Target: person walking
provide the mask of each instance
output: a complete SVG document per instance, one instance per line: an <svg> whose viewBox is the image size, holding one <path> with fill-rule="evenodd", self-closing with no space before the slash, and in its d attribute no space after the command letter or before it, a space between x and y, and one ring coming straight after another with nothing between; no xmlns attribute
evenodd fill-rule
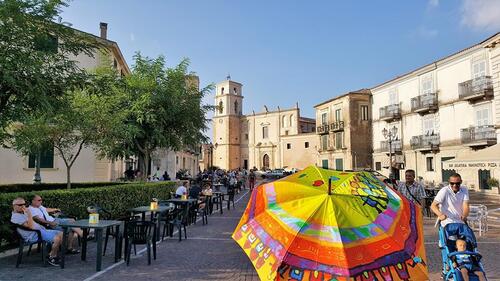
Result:
<svg viewBox="0 0 500 281"><path fill-rule="evenodd" d="M419 183L415 181L415 171L411 169L407 169L405 173L405 182L399 182L397 189L401 194L414 203L418 204L422 207L426 206L425 205L425 199L426 195L424 187Z"/></svg>
<svg viewBox="0 0 500 281"><path fill-rule="evenodd" d="M449 184L441 189L437 194L431 206L432 211L437 215L441 225L449 235L463 236L474 241L476 241L474 233L466 224L470 209L469 204L469 193L467 187L462 185L462 179L459 173L455 173L449 177Z"/></svg>

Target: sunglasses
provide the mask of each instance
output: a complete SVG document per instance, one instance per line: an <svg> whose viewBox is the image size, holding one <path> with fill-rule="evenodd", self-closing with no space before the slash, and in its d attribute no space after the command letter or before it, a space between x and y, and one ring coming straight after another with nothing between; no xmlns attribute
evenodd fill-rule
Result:
<svg viewBox="0 0 500 281"><path fill-rule="evenodd" d="M450 186L456 185L454 186L460 186L462 182L449 182Z"/></svg>
<svg viewBox="0 0 500 281"><path fill-rule="evenodd" d="M24 206L27 204L25 203L22 203L18 204L13 204L16 206Z"/></svg>

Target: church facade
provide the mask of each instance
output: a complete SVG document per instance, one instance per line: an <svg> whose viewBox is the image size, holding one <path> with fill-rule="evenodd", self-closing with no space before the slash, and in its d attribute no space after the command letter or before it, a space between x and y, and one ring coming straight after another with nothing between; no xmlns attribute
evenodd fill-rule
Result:
<svg viewBox="0 0 500 281"><path fill-rule="evenodd" d="M292 108L270 111L265 105L261 112L253 112L247 115L242 114L243 97L242 92L242 84L228 79L216 85L215 105L217 106L213 119L213 165L223 169L233 169L240 168L249 169L255 167L259 169L290 168L301 168L316 164L318 139L314 132L315 128L315 119L301 117L298 105Z"/></svg>

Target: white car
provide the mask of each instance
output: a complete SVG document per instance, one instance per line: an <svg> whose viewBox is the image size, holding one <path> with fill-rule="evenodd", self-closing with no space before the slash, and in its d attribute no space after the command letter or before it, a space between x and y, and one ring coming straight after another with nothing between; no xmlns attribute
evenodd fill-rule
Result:
<svg viewBox="0 0 500 281"><path fill-rule="evenodd" d="M275 169L268 172L263 175L264 176L267 178L281 178L287 175L287 172L283 169Z"/></svg>

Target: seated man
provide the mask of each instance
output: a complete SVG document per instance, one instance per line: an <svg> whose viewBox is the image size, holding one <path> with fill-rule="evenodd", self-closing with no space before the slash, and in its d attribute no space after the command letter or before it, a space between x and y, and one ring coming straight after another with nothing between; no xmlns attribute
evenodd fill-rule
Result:
<svg viewBox="0 0 500 281"><path fill-rule="evenodd" d="M197 184L195 184L190 188L189 193L189 197L194 199L198 199L200 194L202 190L200 186Z"/></svg>
<svg viewBox="0 0 500 281"><path fill-rule="evenodd" d="M469 281L469 273L473 273L473 274L477 275L480 281L486 281L486 278L479 265L478 257L475 255L467 253L459 253L451 257L454 265L454 266L460 270L463 280ZM457 251L460 252L466 252L466 241L461 239L457 239L456 243Z"/></svg>
<svg viewBox="0 0 500 281"><path fill-rule="evenodd" d="M48 213L60 212L60 209L54 208L47 208L42 205L42 199L40 195L35 195L32 200L32 202L29 209L35 222L43 226L48 229L52 229L60 231L64 230L58 225L62 222L73 222L74 220L69 218L63 219L59 218L55 218ZM68 254L77 254L80 252L77 248L77 242L76 235L83 237L83 231L79 228L71 228L72 231L68 237Z"/></svg>
<svg viewBox="0 0 500 281"><path fill-rule="evenodd" d="M35 230L40 230L43 242L44 241L52 244L52 247L48 257L48 263L54 266L59 266L59 261L57 256L62 240L62 232L55 230L46 229L34 221L30 209L26 207L26 203L24 199L20 197L17 198L12 201L13 211L11 217L11 222L15 224L21 225L27 228ZM38 239L36 232L29 231L18 229L18 232L25 241L30 242L36 242Z"/></svg>
<svg viewBox="0 0 500 281"><path fill-rule="evenodd" d="M182 182L182 186L181 184L176 190L175 195L178 199L179 198L183 195L187 195L187 187L188 183L189 182L186 181Z"/></svg>

